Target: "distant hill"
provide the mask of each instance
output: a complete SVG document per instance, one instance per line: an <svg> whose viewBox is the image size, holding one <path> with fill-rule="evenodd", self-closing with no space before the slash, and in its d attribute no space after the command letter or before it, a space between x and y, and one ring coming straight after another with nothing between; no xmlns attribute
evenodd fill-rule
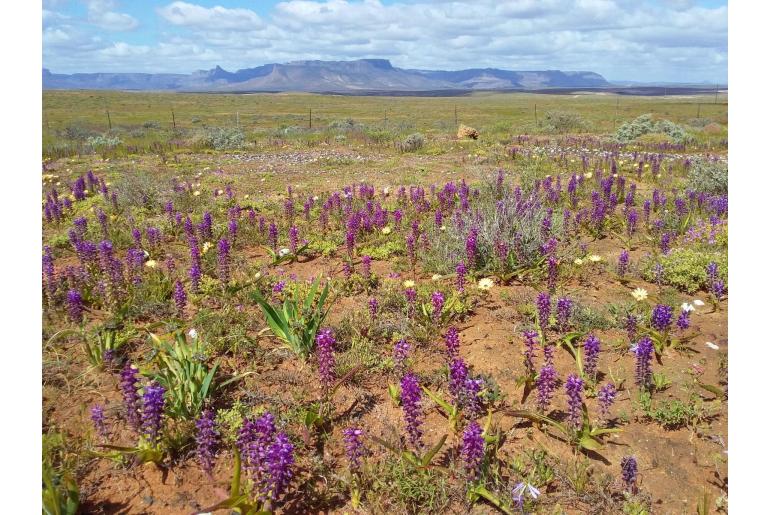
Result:
<svg viewBox="0 0 770 515"><path fill-rule="evenodd" d="M276 91L330 92L350 93L363 92L465 90L522 90L554 88L609 87L609 83L599 74L587 71L511 71L492 68L451 71L403 69L394 67L386 59L363 59L351 61L298 61L282 64L270 64L229 72L218 66L210 70L197 71L190 74L98 73L56 74L43 68L43 89L171 90L176 91L225 92Z"/></svg>

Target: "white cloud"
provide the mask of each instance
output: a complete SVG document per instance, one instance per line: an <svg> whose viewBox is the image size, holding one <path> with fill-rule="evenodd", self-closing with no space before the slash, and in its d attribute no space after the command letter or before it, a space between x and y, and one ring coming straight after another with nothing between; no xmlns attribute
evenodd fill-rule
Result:
<svg viewBox="0 0 770 515"><path fill-rule="evenodd" d="M385 4L378 0L286 0L274 6L263 18L251 9L199 5L193 0L168 3L157 8L161 32L153 35L159 42L140 45L152 48L144 54L118 45L119 41L97 41L72 32L71 21L44 14L44 57L48 68L75 71L103 69L130 71L160 70L180 73L219 65L232 70L269 63L305 59L340 60L367 57L389 58L396 67L443 69L478 68L592 70L612 79L654 80L727 80L727 7L709 8L698 6L690 0L506 0L478 0L471 2L431 0L408 0ZM119 15L111 21L106 15L100 19L105 26L129 26L113 0L89 0L89 11ZM106 58L107 54L122 51L131 55Z"/></svg>
<svg viewBox="0 0 770 515"><path fill-rule="evenodd" d="M260 18L255 12L248 9L238 8L231 9L220 6L209 8L181 1L177 1L157 10L158 14L169 22L175 25L210 30L228 30L243 31L254 30L262 27L262 22Z"/></svg>
<svg viewBox="0 0 770 515"><path fill-rule="evenodd" d="M133 16L115 11L117 7L117 2L110 0L87 0L87 21L104 29L115 31L125 31L132 30L138 27L139 23Z"/></svg>

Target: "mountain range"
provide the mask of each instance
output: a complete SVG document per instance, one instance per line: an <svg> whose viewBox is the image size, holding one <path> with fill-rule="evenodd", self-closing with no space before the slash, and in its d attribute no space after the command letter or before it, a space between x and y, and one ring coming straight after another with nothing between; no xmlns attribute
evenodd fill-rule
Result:
<svg viewBox="0 0 770 515"><path fill-rule="evenodd" d="M283 64L274 63L230 72L218 66L210 70L197 71L190 74L148 73L91 73L57 74L43 68L43 89L161 90L199 92L267 92L290 91L343 93L460 90L527 90L553 88L600 88L611 86L601 75L588 71L512 71L493 68L459 70L455 71L404 69L393 67L387 59L362 59L351 61L296 61Z"/></svg>

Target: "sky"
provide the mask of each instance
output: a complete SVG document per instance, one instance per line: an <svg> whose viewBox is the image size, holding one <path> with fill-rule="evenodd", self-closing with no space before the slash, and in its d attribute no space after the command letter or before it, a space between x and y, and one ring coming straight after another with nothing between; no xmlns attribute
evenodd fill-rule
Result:
<svg viewBox="0 0 770 515"><path fill-rule="evenodd" d="M218 65L229 71L262 65L308 59L341 60L384 57L397 67L450 70L491 67L513 70L557 69L596 72L611 80L727 83L727 0L481 0L458 2L447 0L304 0L274 1L225 0L150 1L140 0L43 0L43 66L55 73L94 72L155 72L188 73Z"/></svg>

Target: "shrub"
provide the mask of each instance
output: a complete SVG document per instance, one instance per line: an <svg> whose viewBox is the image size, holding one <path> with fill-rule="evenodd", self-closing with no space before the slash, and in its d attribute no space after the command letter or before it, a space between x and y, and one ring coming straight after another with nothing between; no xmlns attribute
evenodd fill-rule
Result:
<svg viewBox="0 0 770 515"><path fill-rule="evenodd" d="M559 133L574 132L584 131L587 127L586 121L578 114L570 112L560 111L549 111L545 113L544 123L544 127L547 131Z"/></svg>
<svg viewBox="0 0 770 515"><path fill-rule="evenodd" d="M702 158L698 158L693 161L688 174L688 187L693 190L712 194L723 195L728 193L728 167L726 163Z"/></svg>
<svg viewBox="0 0 770 515"><path fill-rule="evenodd" d="M706 266L712 261L718 264L720 278L726 281L728 272L728 259L725 252L701 250L683 247L672 250L668 255L660 256L659 261L663 267L663 283L689 293L708 288L708 278L706 272ZM645 279L651 281L656 280L653 268L656 263L652 258L642 263L642 274Z"/></svg>
<svg viewBox="0 0 770 515"><path fill-rule="evenodd" d="M617 140L623 143L627 143L647 134L664 134L670 138L673 142L678 144L691 142L693 138L680 126L668 120L664 120L654 121L651 114L646 114L638 117L633 121L625 123L618 128L615 136Z"/></svg>
<svg viewBox="0 0 770 515"><path fill-rule="evenodd" d="M424 136L419 133L413 133L408 136L402 141L396 143L396 148L401 152L412 152L418 150L423 147L424 143Z"/></svg>
<svg viewBox="0 0 770 515"><path fill-rule="evenodd" d="M161 128L161 124L159 122L155 121L148 121L143 123L142 127L146 129L159 129Z"/></svg>
<svg viewBox="0 0 770 515"><path fill-rule="evenodd" d="M238 149L243 146L245 139L243 131L239 128L232 128L208 127L203 138L204 144L216 150L227 150Z"/></svg>
<svg viewBox="0 0 770 515"><path fill-rule="evenodd" d="M112 148L122 143L121 142L120 138L111 136L103 135L98 135L96 136L89 136L86 142L88 145L94 148Z"/></svg>
<svg viewBox="0 0 770 515"><path fill-rule="evenodd" d="M458 129L457 134L457 139L465 138L469 138L475 140L479 137L479 132L474 128L461 124Z"/></svg>

